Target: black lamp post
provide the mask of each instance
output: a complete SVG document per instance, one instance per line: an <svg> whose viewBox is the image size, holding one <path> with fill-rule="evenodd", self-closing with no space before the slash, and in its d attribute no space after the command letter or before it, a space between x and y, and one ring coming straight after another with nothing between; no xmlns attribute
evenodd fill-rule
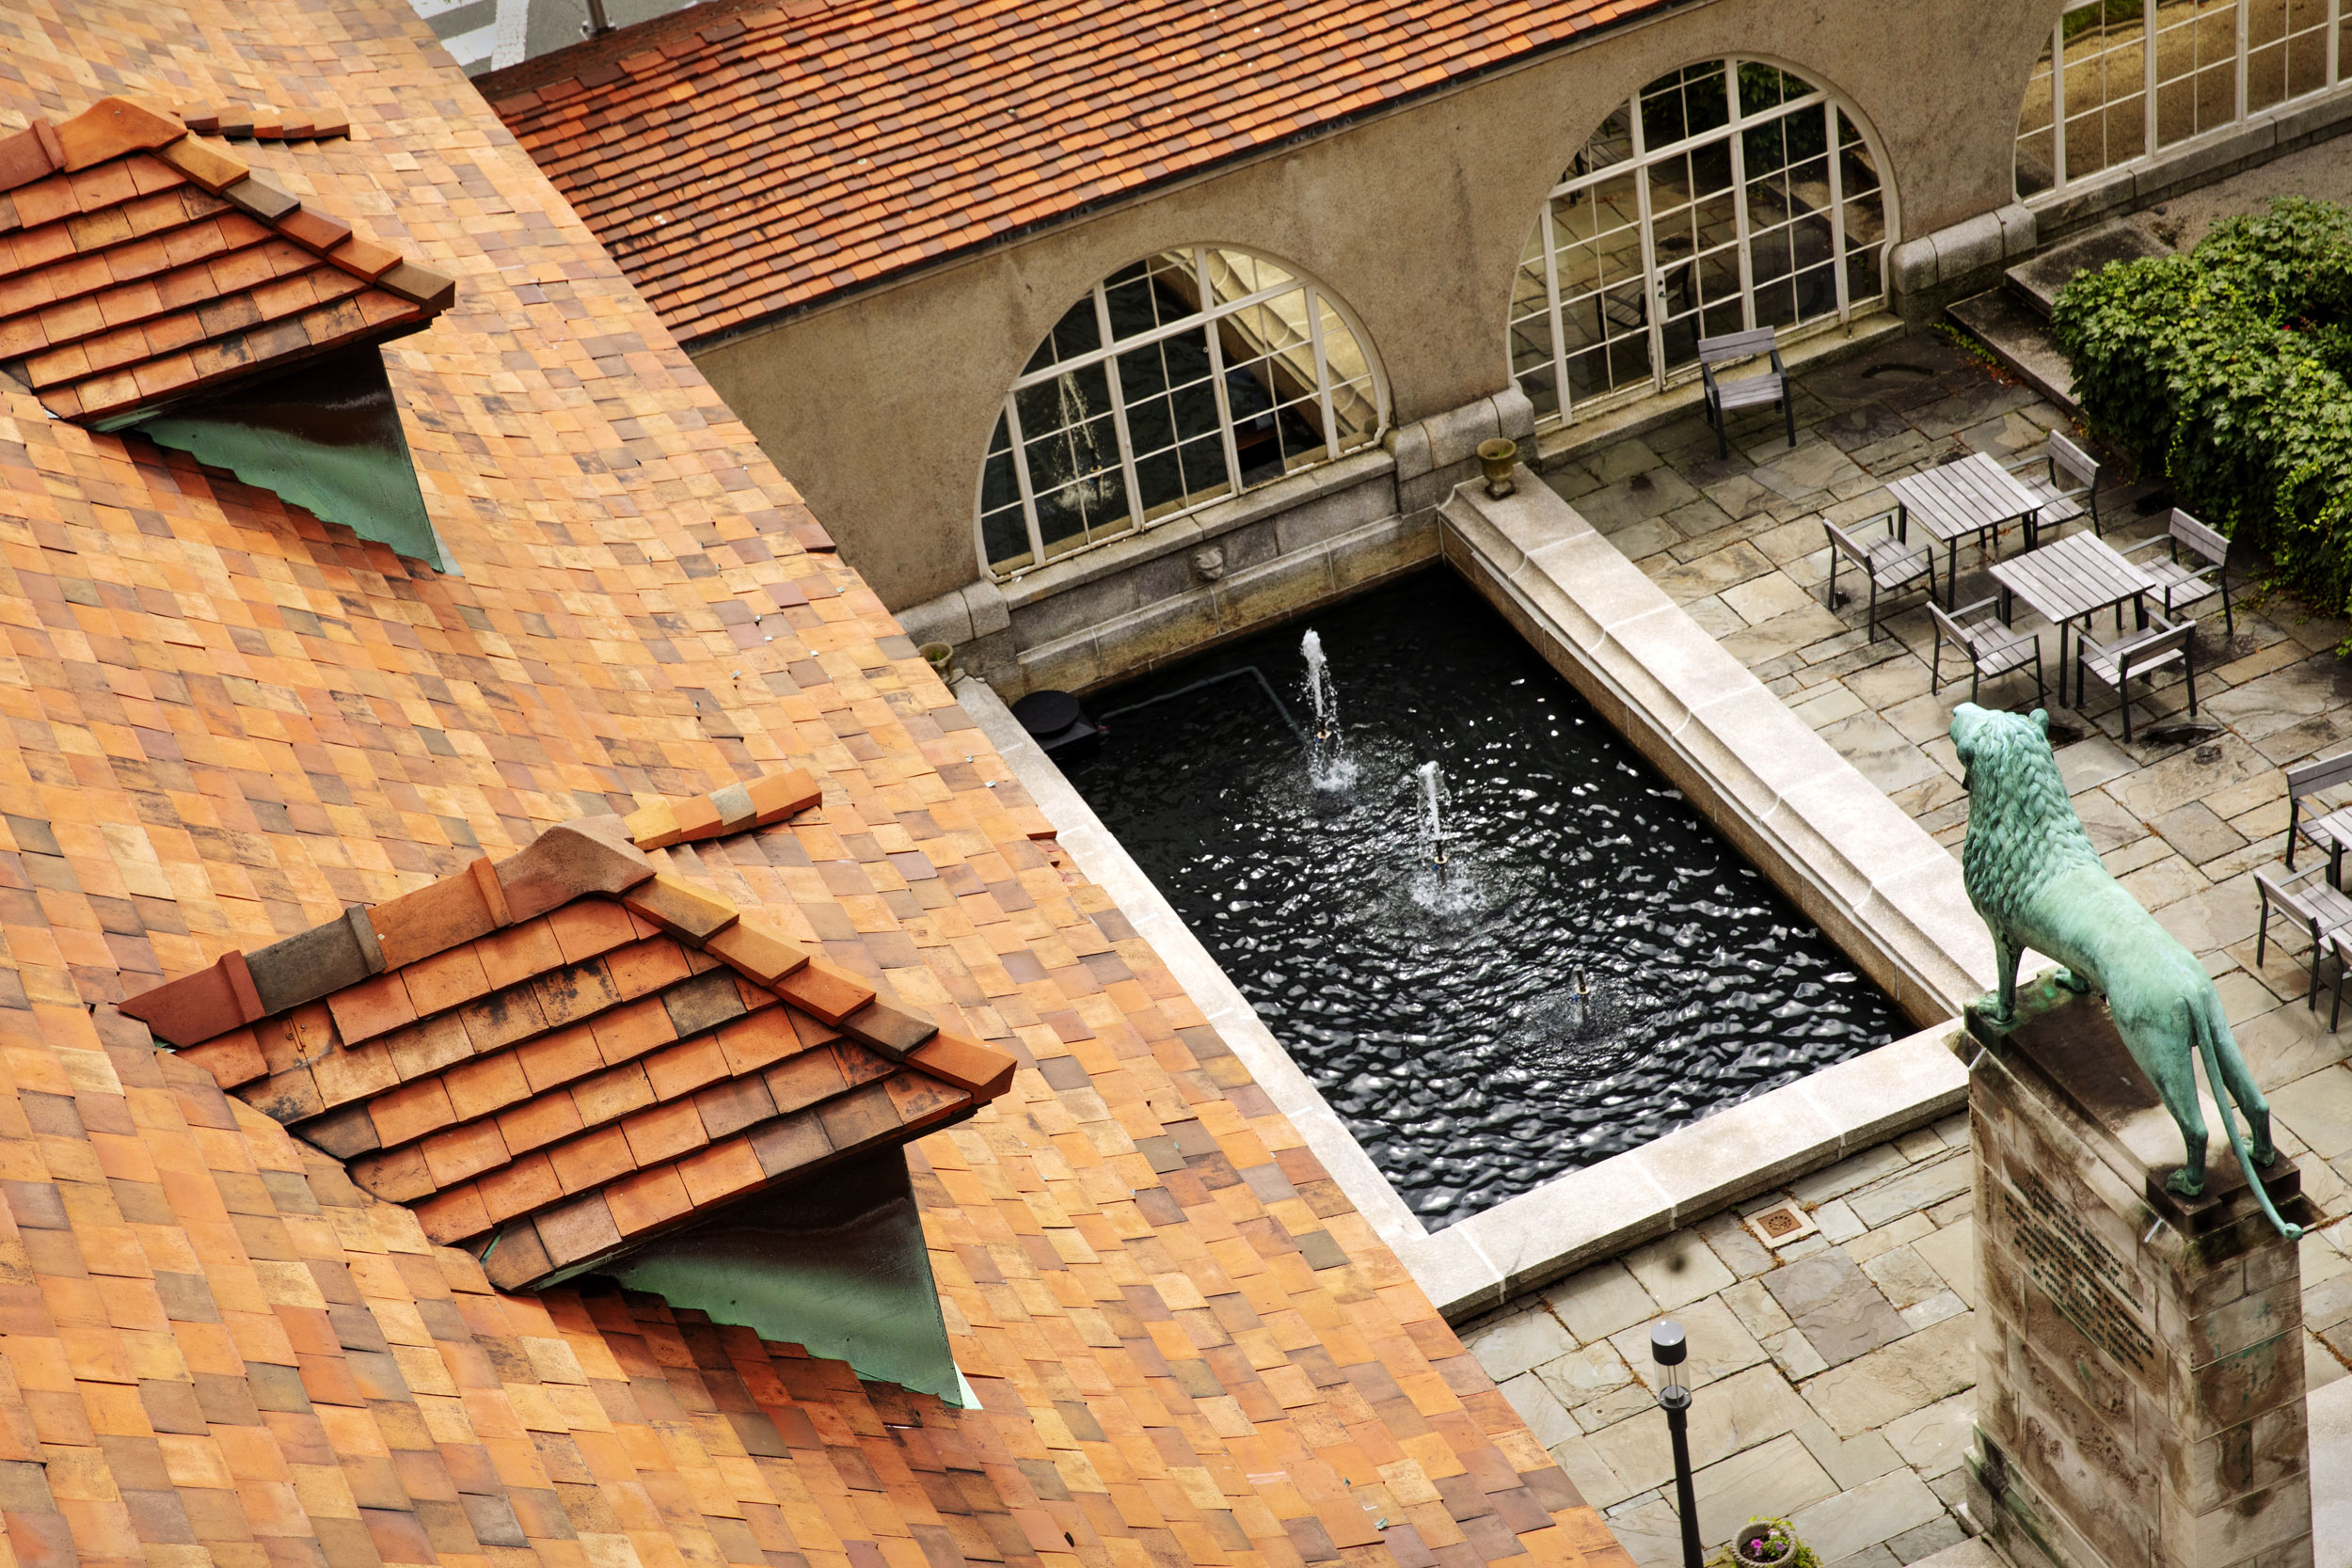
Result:
<svg viewBox="0 0 2352 1568"><path fill-rule="evenodd" d="M1673 1379L1672 1370L1687 1358L1688 1349L1682 1326L1671 1320L1655 1324L1650 1337L1653 1356L1660 1368L1667 1370L1668 1380L1657 1394L1659 1406L1664 1411L1670 1436L1675 1468L1684 1568L1703 1568L1687 1428L1688 1414L1692 1402L1691 1391Z"/></svg>

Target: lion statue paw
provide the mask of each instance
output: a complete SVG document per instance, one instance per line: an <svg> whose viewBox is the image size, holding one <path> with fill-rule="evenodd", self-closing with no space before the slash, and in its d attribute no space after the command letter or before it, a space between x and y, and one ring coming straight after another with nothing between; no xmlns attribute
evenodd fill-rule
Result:
<svg viewBox="0 0 2352 1568"><path fill-rule="evenodd" d="M2185 1167L2175 1172L2165 1180L2167 1190L2183 1196L2195 1197L2202 1195L2205 1184L2201 1179L2193 1177Z"/></svg>
<svg viewBox="0 0 2352 1568"><path fill-rule="evenodd" d="M2091 989L2090 981L2086 977L2074 974L2070 968L2060 967L2053 970L2052 978L2055 984L2072 993L2079 995L2088 993Z"/></svg>

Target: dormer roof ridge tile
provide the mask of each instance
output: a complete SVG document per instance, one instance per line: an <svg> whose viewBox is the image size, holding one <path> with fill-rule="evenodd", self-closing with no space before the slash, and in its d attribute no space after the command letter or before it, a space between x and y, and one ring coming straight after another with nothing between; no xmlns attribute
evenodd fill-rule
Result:
<svg viewBox="0 0 2352 1568"><path fill-rule="evenodd" d="M431 1240L503 1253L490 1273L501 1286L525 1285L662 1230L703 1206L969 1115L1009 1086L1014 1056L941 1029L931 1018L805 947L767 919L657 863L651 854L781 822L821 802L822 789L806 770L789 769L637 812L561 822L503 861L480 856L454 874L248 954L240 952L120 1005L227 1089L342 1159L364 1191L415 1208Z"/></svg>
<svg viewBox="0 0 2352 1568"><path fill-rule="evenodd" d="M0 362L60 418L116 428L212 387L263 376L318 354L421 328L454 299L454 280L355 233L349 222L312 208L241 160L205 143L172 114L133 97L117 95L54 125L44 120L0 141L0 234L14 233L0 252ZM228 252L189 256L172 302L158 299L136 332L103 307L110 290L158 270L151 234L199 225L209 220ZM321 258L358 286L321 277L299 285L254 247L276 239ZM182 223L145 205L182 191ZM226 223L232 210L258 226L241 239Z"/></svg>

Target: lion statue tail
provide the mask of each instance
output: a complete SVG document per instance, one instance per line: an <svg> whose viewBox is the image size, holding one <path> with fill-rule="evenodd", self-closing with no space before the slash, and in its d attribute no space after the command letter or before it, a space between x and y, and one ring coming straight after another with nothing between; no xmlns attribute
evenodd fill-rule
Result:
<svg viewBox="0 0 2352 1568"><path fill-rule="evenodd" d="M2229 1141L2247 1180L2263 1211L2280 1236L2296 1241L2303 1235L2302 1227L2283 1219L2260 1179L2239 1124L2237 1111L2220 1069L2216 1045L2217 1031L2225 1028L2217 995L2207 993L2205 1007L2189 1002L2190 1026L2202 1060L2209 1087Z"/></svg>

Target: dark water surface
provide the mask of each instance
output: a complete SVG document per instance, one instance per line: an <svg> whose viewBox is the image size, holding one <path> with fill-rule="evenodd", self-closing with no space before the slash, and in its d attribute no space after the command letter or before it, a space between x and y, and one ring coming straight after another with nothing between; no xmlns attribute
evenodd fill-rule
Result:
<svg viewBox="0 0 2352 1568"><path fill-rule="evenodd" d="M1730 847L1486 606L1450 573L1436 570L1089 701L1109 731L1089 754L1062 760L1070 778L1211 951L1414 1209L1433 1229L1909 1031L1893 1004ZM1329 659L1351 783L1320 788L1311 779L1301 631L1317 631ZM1448 791L1442 866L1427 847L1420 764L1437 760Z"/></svg>

